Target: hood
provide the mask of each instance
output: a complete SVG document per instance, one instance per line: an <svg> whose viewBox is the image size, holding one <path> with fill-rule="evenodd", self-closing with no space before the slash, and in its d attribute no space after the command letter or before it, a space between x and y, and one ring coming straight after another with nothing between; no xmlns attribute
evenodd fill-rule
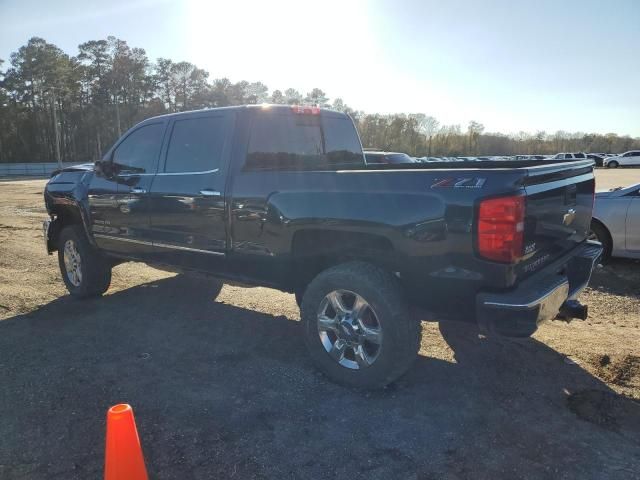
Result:
<svg viewBox="0 0 640 480"><path fill-rule="evenodd" d="M85 163L54 170L51 174L51 178L52 177L62 172L86 171L90 171L94 170L94 163Z"/></svg>

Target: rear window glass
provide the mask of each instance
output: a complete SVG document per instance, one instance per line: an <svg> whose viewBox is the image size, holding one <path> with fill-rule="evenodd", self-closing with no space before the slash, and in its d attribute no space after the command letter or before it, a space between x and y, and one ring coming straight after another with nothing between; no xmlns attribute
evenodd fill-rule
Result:
<svg viewBox="0 0 640 480"><path fill-rule="evenodd" d="M252 169L276 169L285 170L318 169L326 170L354 164L363 164L361 148L355 129L350 121L343 117L334 118L314 115L272 112L256 112L251 132L245 168Z"/></svg>
<svg viewBox="0 0 640 480"><path fill-rule="evenodd" d="M172 173L183 172L199 172L213 170L220 167L226 134L226 118L221 116L213 117L199 117L175 121L168 149L164 172Z"/></svg>

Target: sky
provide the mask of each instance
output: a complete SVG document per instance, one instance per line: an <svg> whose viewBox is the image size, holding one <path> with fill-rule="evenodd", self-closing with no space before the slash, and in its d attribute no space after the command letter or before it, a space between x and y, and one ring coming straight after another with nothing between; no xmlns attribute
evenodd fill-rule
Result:
<svg viewBox="0 0 640 480"><path fill-rule="evenodd" d="M516 133L522 131L615 133L640 137L640 0L485 0L369 0L328 0L307 2L303 0L108 0L40 0L0 0L0 58L6 59L32 36L40 36L74 56L80 43L113 35L127 41L130 46L144 48L152 61L159 57L189 61L210 72L210 78L226 77L233 81L262 81L272 90L293 87L304 93L318 86L331 98L340 97L353 108L370 113L423 113L434 116L443 124L460 124L464 130L470 120L480 121L488 132Z"/></svg>

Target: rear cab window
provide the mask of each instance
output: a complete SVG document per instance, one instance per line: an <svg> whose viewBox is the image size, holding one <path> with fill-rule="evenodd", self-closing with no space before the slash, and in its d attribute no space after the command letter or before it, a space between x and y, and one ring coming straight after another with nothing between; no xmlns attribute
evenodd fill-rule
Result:
<svg viewBox="0 0 640 480"><path fill-rule="evenodd" d="M287 109L280 108L271 110L258 110L254 113L244 170L333 170L352 167L364 166L363 153L356 130L349 118L341 114L329 112L311 113L295 113Z"/></svg>

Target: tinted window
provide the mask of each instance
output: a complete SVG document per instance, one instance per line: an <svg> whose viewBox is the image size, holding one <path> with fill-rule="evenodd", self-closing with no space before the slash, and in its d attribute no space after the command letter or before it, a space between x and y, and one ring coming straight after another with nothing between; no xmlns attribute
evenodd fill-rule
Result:
<svg viewBox="0 0 640 480"><path fill-rule="evenodd" d="M623 156L626 157L640 156L640 152L636 151L630 151Z"/></svg>
<svg viewBox="0 0 640 480"><path fill-rule="evenodd" d="M578 153L574 155L576 159L577 158L584 159L585 157L586 156L582 153Z"/></svg>
<svg viewBox="0 0 640 480"><path fill-rule="evenodd" d="M270 112L256 112L250 137L247 160L245 167L253 169L286 169L290 170L307 169L330 169L342 164L355 162L362 164L362 154L356 132L350 121L342 118L334 118L322 119L321 115L316 115Z"/></svg>
<svg viewBox="0 0 640 480"><path fill-rule="evenodd" d="M363 164L363 155L360 142L354 125L348 118L323 116L322 123L325 141L326 153L329 158L329 162L333 164Z"/></svg>
<svg viewBox="0 0 640 480"><path fill-rule="evenodd" d="M193 118L175 121L169 145L165 166L165 172L201 172L215 169L220 167L223 149L226 136L225 117L217 116L215 117L207 117Z"/></svg>
<svg viewBox="0 0 640 480"><path fill-rule="evenodd" d="M113 163L117 165L120 171L126 172L145 173L153 173L155 170L155 163L158 157L162 142L162 138L164 130L164 124L151 124L139 128L127 136L116 149L113 156Z"/></svg>

